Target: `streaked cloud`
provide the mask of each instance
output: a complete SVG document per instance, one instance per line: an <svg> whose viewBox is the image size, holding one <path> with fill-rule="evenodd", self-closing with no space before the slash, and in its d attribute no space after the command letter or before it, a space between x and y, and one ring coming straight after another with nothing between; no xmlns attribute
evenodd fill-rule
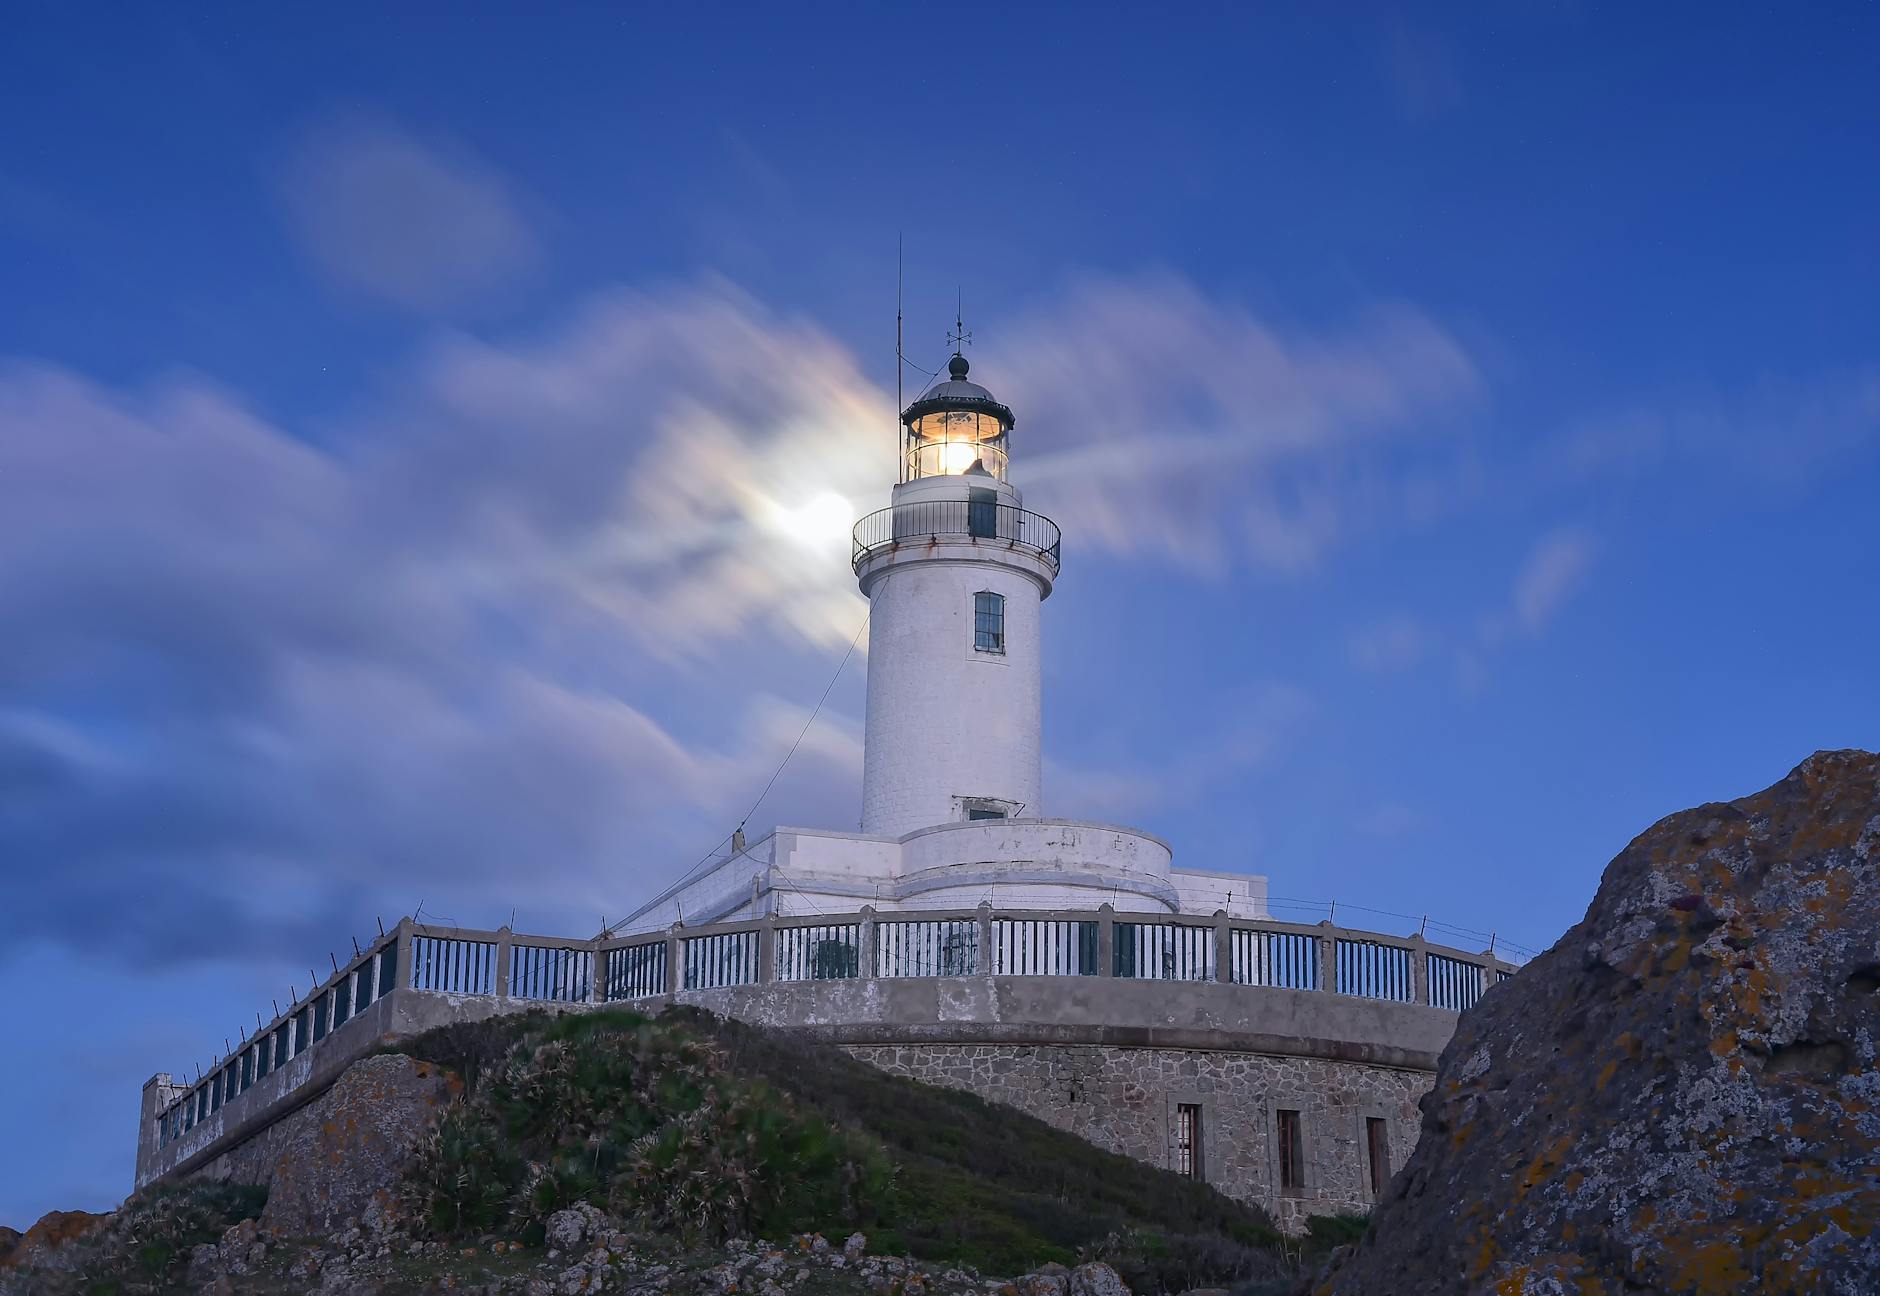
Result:
<svg viewBox="0 0 1880 1296"><path fill-rule="evenodd" d="M1566 602L1582 585L1593 562L1595 547L1591 536L1578 528L1562 528L1543 536L1528 553L1515 579L1511 603L1515 624L1528 634L1539 634Z"/></svg>
<svg viewBox="0 0 1880 1296"><path fill-rule="evenodd" d="M276 185L286 225L307 258L339 287L420 314L439 315L489 299L535 267L544 255L527 202L501 173L460 142L441 135L422 138L394 122L360 114L340 114L316 122L295 141L277 172Z"/></svg>
<svg viewBox="0 0 1880 1296"><path fill-rule="evenodd" d="M526 922L575 928L624 911L735 825L791 744L866 612L847 569L849 523L886 500L895 473L892 400L862 377L853 356L812 323L779 315L720 279L661 293L610 292L527 336L436 335L385 400L311 440L253 411L238 393L196 377L126 392L47 365L0 369L0 593L13 627L0 643L0 855L24 865L0 931L83 944L102 922L118 933L112 955L144 966L305 950L423 900L465 922L506 919L521 876L556 878ZM1339 539L1365 474L1346 462L1475 389L1468 358L1436 325L1404 307L1382 309L1327 337L1295 335L1167 278L1087 282L1009 328L986 378L1022 412L1017 464L1083 547L1193 564L1198 546L1225 560L1299 569ZM1120 777L1162 802L1261 764L1310 704L1276 684L1229 708L1186 767L1137 780L1131 770L1059 769L1065 806L1111 799ZM861 752L851 684L813 728L753 825L852 823ZM409 141L374 130L346 145L427 172ZM462 168L431 194L473 187ZM379 287L416 304L419 284Z"/></svg>
<svg viewBox="0 0 1880 1296"><path fill-rule="evenodd" d="M1479 397L1482 382L1464 346L1426 314L1403 304L1376 304L1335 330L1282 327L1168 274L1127 279L1091 278L1006 326L985 378L1021 414L1014 453L1028 490L1076 527L1078 544L1200 567L1249 564L1296 572L1313 566L1339 540L1383 511L1403 511L1407 501L1379 499L1397 486L1380 462L1393 442L1443 436L1448 422Z"/></svg>
<svg viewBox="0 0 1880 1296"><path fill-rule="evenodd" d="M1432 632L1417 619L1406 614L1399 614L1354 632L1348 643L1348 653L1353 664L1363 671L1380 674L1401 672L1417 665L1432 648L1434 640Z"/></svg>

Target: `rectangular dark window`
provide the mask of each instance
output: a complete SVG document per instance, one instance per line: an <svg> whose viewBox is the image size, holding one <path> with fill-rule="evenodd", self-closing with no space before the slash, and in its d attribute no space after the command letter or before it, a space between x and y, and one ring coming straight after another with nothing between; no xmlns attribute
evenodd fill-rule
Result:
<svg viewBox="0 0 1880 1296"><path fill-rule="evenodd" d="M380 955L377 978L378 994L381 998L392 989L395 984L396 958L396 943L386 944Z"/></svg>
<svg viewBox="0 0 1880 1296"><path fill-rule="evenodd" d="M293 1055L298 1056L311 1044L311 1010L304 1007L299 1010L294 1019L294 1032Z"/></svg>
<svg viewBox="0 0 1880 1296"><path fill-rule="evenodd" d="M1176 1109L1175 1142L1175 1169L1178 1174L1197 1180L1205 1179L1202 1152L1202 1110L1198 1104L1179 1104Z"/></svg>
<svg viewBox="0 0 1880 1296"><path fill-rule="evenodd" d="M244 1051L240 1059L240 1087L238 1092L245 1092L252 1084L254 1077L254 1051L250 1049Z"/></svg>
<svg viewBox="0 0 1880 1296"><path fill-rule="evenodd" d="M322 995L314 1005L313 1033L312 1038L314 1042L318 1042L324 1038L327 1032L328 996Z"/></svg>
<svg viewBox="0 0 1880 1296"><path fill-rule="evenodd" d="M1002 595L987 590L975 594L975 647L976 651L1003 654L1005 650L1004 629L1004 599Z"/></svg>
<svg viewBox="0 0 1880 1296"><path fill-rule="evenodd" d="M264 1035L259 1038L255 1051L254 1078L258 1081L266 1076L270 1068L271 1056L271 1043L268 1036Z"/></svg>
<svg viewBox="0 0 1880 1296"><path fill-rule="evenodd" d="M286 1064L289 1056L288 1045L289 1026L284 1022L274 1033L274 1069L278 1069Z"/></svg>
<svg viewBox="0 0 1880 1296"><path fill-rule="evenodd" d="M219 1109L224 1099L223 1089L224 1073L218 1073L212 1080L210 1109L211 1114Z"/></svg>
<svg viewBox="0 0 1880 1296"><path fill-rule="evenodd" d="M968 533L975 538L997 538L997 491L975 488L968 491Z"/></svg>
<svg viewBox="0 0 1880 1296"><path fill-rule="evenodd" d="M374 974L375 960L367 959L358 969L358 987L356 995L357 1009L361 1011L372 1002L374 995Z"/></svg>
<svg viewBox="0 0 1880 1296"><path fill-rule="evenodd" d="M1301 1114L1298 1110L1278 1109L1277 1114L1277 1133L1280 1187L1283 1192L1298 1192L1304 1190L1304 1153Z"/></svg>
<svg viewBox="0 0 1880 1296"><path fill-rule="evenodd" d="M1389 1152L1386 1119L1371 1116L1366 1121L1366 1137L1370 1188L1373 1199L1381 1198L1390 1178Z"/></svg>
<svg viewBox="0 0 1880 1296"><path fill-rule="evenodd" d="M341 979L335 990L335 1004L332 1024L335 1029L348 1020L351 1014L351 978Z"/></svg>
<svg viewBox="0 0 1880 1296"><path fill-rule="evenodd" d="M1000 810L975 807L969 807L967 813L967 820L974 821L1001 820L1007 817L1004 812Z"/></svg>

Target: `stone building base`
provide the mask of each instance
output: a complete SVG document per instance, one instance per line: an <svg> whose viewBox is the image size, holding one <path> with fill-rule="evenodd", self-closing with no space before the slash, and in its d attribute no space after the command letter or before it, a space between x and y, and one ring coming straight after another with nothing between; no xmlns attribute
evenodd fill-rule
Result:
<svg viewBox="0 0 1880 1296"><path fill-rule="evenodd" d="M1231 1197L1261 1205L1287 1232L1302 1232L1307 1215L1367 1211L1373 1200L1368 1120L1383 1119L1389 1158L1383 1181L1405 1163L1418 1137L1420 1097L1432 1086L1429 1072L1352 1062L1240 1052L1089 1045L959 1044L844 1045L849 1054L891 1073L963 1090L1022 1110L1107 1150L1175 1170L1177 1109L1186 1103L1200 1108L1201 1142L1199 1176ZM1280 1110L1298 1111L1304 1154L1299 1187L1283 1188L1277 1135Z"/></svg>

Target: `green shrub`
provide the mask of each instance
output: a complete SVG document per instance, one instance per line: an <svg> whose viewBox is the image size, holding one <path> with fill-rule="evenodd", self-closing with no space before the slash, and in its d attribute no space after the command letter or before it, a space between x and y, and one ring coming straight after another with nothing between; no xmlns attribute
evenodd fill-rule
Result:
<svg viewBox="0 0 1880 1296"><path fill-rule="evenodd" d="M85 1257L72 1274L73 1289L99 1296L179 1290L191 1248L215 1241L232 1225L259 1216L267 1196L266 1188L209 1181L193 1181L149 1189L130 1198L96 1237L82 1240Z"/></svg>
<svg viewBox="0 0 1880 1296"><path fill-rule="evenodd" d="M526 1016L436 1032L405 1043L403 1050L454 1068L474 1067L477 1078L465 1100L446 1117L411 1173L408 1193L439 1235L466 1236L501 1231L537 1239L547 1215L583 1199L673 1234L703 1238L865 1230L875 1250L1010 1275L1103 1252L1141 1293L1249 1283L1288 1273L1303 1244L1282 1239L1262 1210L1227 1198L1212 1187L1101 1149L1014 1109L961 1092L893 1077L826 1045L677 1008L652 1021L628 1011Z"/></svg>
<svg viewBox="0 0 1880 1296"><path fill-rule="evenodd" d="M609 1012L513 1022L506 1054L498 1056L493 1032L437 1032L412 1041L408 1051L447 1065L472 1057L482 1078L475 1093L446 1114L407 1175L406 1200L440 1235L461 1236L502 1230L538 1240L548 1216L583 1200L663 1228L717 1238L748 1233L806 1231L868 1216L892 1190L892 1169L877 1145L862 1135L840 1131L768 1088L730 1073L711 1039L680 1023L649 1021L635 1013Z"/></svg>

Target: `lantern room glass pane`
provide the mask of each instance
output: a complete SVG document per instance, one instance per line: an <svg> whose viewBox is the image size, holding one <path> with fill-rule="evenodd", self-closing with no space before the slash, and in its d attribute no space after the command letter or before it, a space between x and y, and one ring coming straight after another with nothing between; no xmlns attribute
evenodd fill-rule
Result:
<svg viewBox="0 0 1880 1296"><path fill-rule="evenodd" d="M907 472L909 480L928 476L965 474L976 462L986 473L1004 481L1007 467L1006 428L995 416L972 410L946 410L923 415L907 426Z"/></svg>

